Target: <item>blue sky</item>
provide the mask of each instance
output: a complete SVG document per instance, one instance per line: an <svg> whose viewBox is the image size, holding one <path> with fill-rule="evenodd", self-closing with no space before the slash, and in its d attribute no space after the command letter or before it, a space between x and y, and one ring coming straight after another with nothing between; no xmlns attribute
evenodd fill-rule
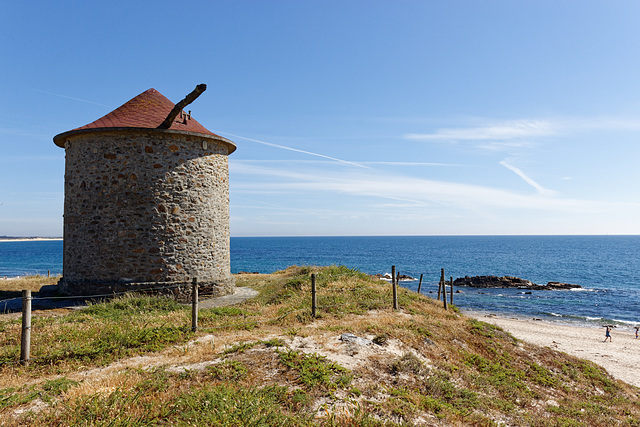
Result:
<svg viewBox="0 0 640 427"><path fill-rule="evenodd" d="M152 86L176 103L201 82L209 89L189 107L194 117L207 128L234 141L239 148L230 157L231 230L233 236L355 235L594 234L640 234L640 79L640 3L636 1L569 0L325 1L210 1L10 2L4 5L1 19L0 153L0 236L62 236L64 189L64 151L51 142L54 135L94 121Z"/></svg>

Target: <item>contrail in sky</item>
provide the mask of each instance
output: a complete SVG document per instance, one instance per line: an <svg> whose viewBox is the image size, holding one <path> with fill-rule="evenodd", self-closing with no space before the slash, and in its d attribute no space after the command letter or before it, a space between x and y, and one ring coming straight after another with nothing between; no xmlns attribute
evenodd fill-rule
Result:
<svg viewBox="0 0 640 427"><path fill-rule="evenodd" d="M259 140L241 136L232 134L225 132L220 132L231 136L237 138L245 139L246 140L269 146L282 149L301 153L319 157L359 167L368 169L372 169L371 168L358 163L344 160L336 158L321 154L311 152L281 145L271 143Z"/></svg>
<svg viewBox="0 0 640 427"><path fill-rule="evenodd" d="M553 190L550 190L543 187L525 174L520 169L516 167L511 165L505 161L501 161L500 164L513 172L521 178L528 184L535 188L539 194L544 195L554 195L557 193Z"/></svg>
<svg viewBox="0 0 640 427"><path fill-rule="evenodd" d="M30 88L31 90L50 95L64 98L77 101L88 103L92 104L109 108L111 108L110 106L103 104L83 99L64 95L50 92L38 89L32 88Z"/></svg>

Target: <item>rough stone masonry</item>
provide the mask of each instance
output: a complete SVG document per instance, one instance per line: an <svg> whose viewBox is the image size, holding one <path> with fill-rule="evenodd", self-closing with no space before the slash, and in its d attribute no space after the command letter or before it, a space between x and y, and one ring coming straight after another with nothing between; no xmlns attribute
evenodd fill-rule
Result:
<svg viewBox="0 0 640 427"><path fill-rule="evenodd" d="M173 284L174 293L189 294L191 281L195 276L204 292L217 296L233 293L234 280L230 272L230 245L228 155L235 150L235 145L229 140L198 128L182 130L178 124L168 129L135 126L122 126L122 121L108 115L93 124L58 135L54 139L57 145L64 146L66 154L65 175L64 240L63 277L59 285L63 293L86 295L154 288ZM153 93L141 101L158 101L164 108L159 112L138 111L138 105L124 105L110 114L116 113L124 108L126 119L144 116L138 121L146 124L150 113L154 116L152 122L162 120L174 104L152 89ZM182 125L189 123L186 114Z"/></svg>

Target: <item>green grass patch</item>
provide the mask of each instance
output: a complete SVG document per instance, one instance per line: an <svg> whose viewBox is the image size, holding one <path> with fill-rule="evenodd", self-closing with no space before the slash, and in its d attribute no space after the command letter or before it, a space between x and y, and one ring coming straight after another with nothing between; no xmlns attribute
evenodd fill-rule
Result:
<svg viewBox="0 0 640 427"><path fill-rule="evenodd" d="M193 334L187 326L189 322L189 310L170 298L147 296L126 296L101 303L94 303L81 310L74 311L64 316L34 316L32 321L31 348L32 360L27 369L33 371L55 364L62 373L79 365L104 365L120 358L136 354L162 350L170 345L187 341ZM2 336L0 347L0 363L14 363L18 361L20 351L19 332L17 328L13 333Z"/></svg>
<svg viewBox="0 0 640 427"><path fill-rule="evenodd" d="M497 326L484 322L473 319L469 319L468 322L470 326L471 333L483 336L483 337L492 338L496 336L495 332L503 330Z"/></svg>
<svg viewBox="0 0 640 427"><path fill-rule="evenodd" d="M39 392L31 388L26 390L22 390L15 388L7 388L3 389L0 389L0 410L9 407L16 405L20 405L28 403L35 399L39 396Z"/></svg>
<svg viewBox="0 0 640 427"><path fill-rule="evenodd" d="M284 340L277 338L261 341L240 342L224 350L223 354L225 355L235 353L240 354L259 345L263 345L268 348L273 347L281 347L285 345Z"/></svg>
<svg viewBox="0 0 640 427"><path fill-rule="evenodd" d="M530 400L533 394L526 383L527 377L525 372L511 366L506 357L491 359L484 358L478 354L464 352L464 356L465 364L476 369L479 374L470 376L471 380L480 387L485 387L490 386L504 399L511 401L519 401L521 406Z"/></svg>
<svg viewBox="0 0 640 427"><path fill-rule="evenodd" d="M231 347L224 350L223 354L228 355L226 354L236 353L240 354L262 343L259 341L253 341L251 342L243 342L235 344Z"/></svg>
<svg viewBox="0 0 640 427"><path fill-rule="evenodd" d="M64 393L70 388L78 385L78 382L69 379L65 377L61 377L53 380L47 380L41 383L28 387L23 387L19 389L11 388L0 389L0 411L7 407L22 405L26 404L38 398L50 404L57 397Z"/></svg>
<svg viewBox="0 0 640 427"><path fill-rule="evenodd" d="M129 390L119 389L107 395L97 394L76 399L58 410L39 414L32 414L25 420L33 425L86 425L123 426L146 425L207 425L228 427L235 426L305 426L313 424L313 414L305 408L305 399L303 394L291 391L285 387L273 386L259 388L255 387L244 387L226 383L195 385L182 391L161 385L161 379L165 385L176 379L160 372L153 372L147 375L153 377L136 385Z"/></svg>
<svg viewBox="0 0 640 427"><path fill-rule="evenodd" d="M311 424L312 414L302 412L292 413L291 410L297 405L286 387L271 386L260 388L241 388L224 384L217 386L204 388L194 392L184 393L178 397L171 412L175 421L195 425L236 426L298 426Z"/></svg>
<svg viewBox="0 0 640 427"><path fill-rule="evenodd" d="M85 363L105 364L122 357L129 356L138 352L146 352L163 350L168 345L184 341L193 334L183 328L167 325L143 327L139 329L135 327L127 327L122 324L110 324L93 327L83 330L72 329L67 327L61 327L53 337L59 345L55 348L43 348L39 346L35 356L34 363L38 365L56 363L62 361L76 360Z"/></svg>
<svg viewBox="0 0 640 427"><path fill-rule="evenodd" d="M231 381L236 382L240 380L246 376L248 372L247 367L241 362L231 360L227 360L216 365L208 367L208 371L211 376L219 380L224 381Z"/></svg>
<svg viewBox="0 0 640 427"><path fill-rule="evenodd" d="M391 374L396 375L403 373L411 373L417 375L421 375L426 374L427 370L422 362L412 353L406 351L402 356L392 363L391 368Z"/></svg>
<svg viewBox="0 0 640 427"><path fill-rule="evenodd" d="M232 306L226 307L219 307L204 309L199 310L199 321L218 320L221 318L238 317L258 316L260 313Z"/></svg>
<svg viewBox="0 0 640 427"><path fill-rule="evenodd" d="M117 318L154 314L166 313L176 311L189 310L185 306L178 303L173 299L168 297L148 296L140 296L133 294L132 294L104 302L91 303L85 308L70 317L75 318L81 318L85 317L96 318Z"/></svg>
<svg viewBox="0 0 640 427"><path fill-rule="evenodd" d="M285 341L279 338L275 338L273 339L262 341L262 342L265 346L266 347L281 347L285 345Z"/></svg>
<svg viewBox="0 0 640 427"><path fill-rule="evenodd" d="M323 356L316 354L307 354L295 351L281 351L277 350L281 362L292 371L296 372L299 380L303 385L309 388L313 388L318 387L324 390L334 390L338 388L345 388L349 386L353 377L349 370L335 363L329 361Z"/></svg>
<svg viewBox="0 0 640 427"><path fill-rule="evenodd" d="M554 387L558 385L558 380L550 370L539 365L539 364L532 362L527 362L528 367L527 371L527 375L530 380L538 384L545 386Z"/></svg>

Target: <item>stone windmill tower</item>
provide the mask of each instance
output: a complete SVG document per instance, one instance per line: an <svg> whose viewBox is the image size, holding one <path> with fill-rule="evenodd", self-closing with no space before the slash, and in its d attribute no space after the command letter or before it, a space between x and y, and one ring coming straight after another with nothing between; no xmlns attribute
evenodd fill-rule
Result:
<svg viewBox="0 0 640 427"><path fill-rule="evenodd" d="M171 285L179 293L188 293L191 280L196 277L202 288L217 296L234 292L234 280L230 272L230 243L228 157L236 148L234 143L209 131L182 109L206 90L206 85L200 85L176 106L155 89L149 89L103 117L87 125L56 135L53 139L55 144L65 149L64 257L60 290L67 294L85 295L154 288Z"/></svg>

